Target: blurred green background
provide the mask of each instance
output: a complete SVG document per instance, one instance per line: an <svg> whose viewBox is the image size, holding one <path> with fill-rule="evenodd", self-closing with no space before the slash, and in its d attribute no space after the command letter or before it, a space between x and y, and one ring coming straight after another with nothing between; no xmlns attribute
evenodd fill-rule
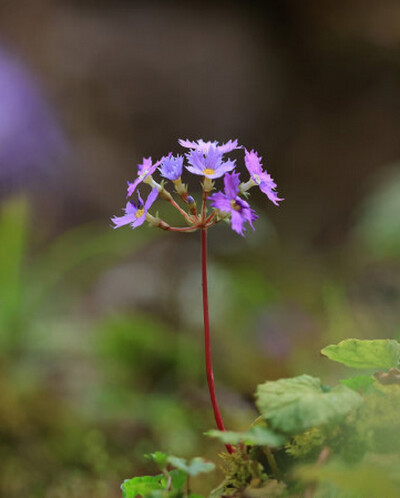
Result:
<svg viewBox="0 0 400 498"><path fill-rule="evenodd" d="M400 4L394 0L320 2L315 0L253 3L231 2L133 2L126 0L3 0L0 11L0 497L58 498L119 497L119 482L138 473L157 471L141 455L158 449L182 456L202 455L214 459L221 447L202 433L214 426L203 369L199 235L170 234L148 228L111 230L109 218L125 204L125 180L133 180L140 158L178 152L177 138L236 139L261 153L284 201L278 209L255 192L251 200L260 217L255 232L242 239L224 225L209 234L210 307L217 391L228 428L245 430L256 416L252 397L258 382L306 372L323 378L325 383L338 379L342 371L319 356L321 346L346 338L400 338ZM195 180L190 187L195 194L199 188ZM219 481L216 473L209 484Z"/></svg>

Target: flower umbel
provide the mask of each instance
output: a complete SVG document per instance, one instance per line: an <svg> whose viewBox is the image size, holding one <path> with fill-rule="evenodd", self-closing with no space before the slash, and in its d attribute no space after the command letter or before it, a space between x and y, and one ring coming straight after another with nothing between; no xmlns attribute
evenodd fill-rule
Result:
<svg viewBox="0 0 400 498"><path fill-rule="evenodd" d="M128 198L132 195L140 184L147 184L153 189L144 205L139 193L137 203L128 202L123 216L112 218L115 228L129 224L133 228L140 226L147 218L152 226L171 231L186 232L208 229L223 220L228 221L234 231L244 236L247 222L254 230L253 222L258 218L248 202L248 190L257 185L277 207L283 199L279 198L276 189L277 185L269 174L263 169L261 156L255 151L243 148L236 139L221 144L217 141L179 139L179 144L189 151L182 155L169 153L153 164L151 157L145 158L138 166L138 177L132 182L128 182ZM186 227L172 227L162 219L152 217L147 211L158 196L159 200L168 202L183 216ZM188 191L188 185L181 182L184 169L193 174L203 177L202 187L203 191L201 202L197 202ZM249 181L240 184L239 175L235 170L237 166L236 160L227 156L233 151L241 151L244 149L244 163L250 175ZM214 181L224 176L224 190L219 190ZM157 170L164 180L158 184L153 177ZM173 182L173 192L168 191L168 180ZM174 199L173 195L177 196L179 203ZM202 208L197 210L197 205Z"/></svg>
<svg viewBox="0 0 400 498"><path fill-rule="evenodd" d="M236 161L223 156L237 149L242 149L237 140L230 140L220 146L217 141L199 141L179 140L180 145L191 150L186 153L187 165L182 155L173 156L172 152L153 165L151 158L144 158L142 163L138 167L138 176L133 183L128 183L128 197L134 193L139 184L146 183L153 188L144 203L139 192L137 202L127 202L123 216L111 218L115 229L125 225L136 228L148 220L151 226L174 232L192 232L200 230L201 236L202 283L205 359L207 380L215 421L219 430L224 431L225 427L216 396L212 362L208 302L207 269L207 230L223 220L229 221L233 230L243 236L246 222L254 229L253 224L257 216L246 200L242 198L252 186L258 185L273 203L277 205L280 200L275 191L276 185L268 173L262 170L261 158L256 152L245 149L245 164L250 174L250 179L245 183L240 184L239 173L235 172ZM158 197L173 206L181 215L186 226L180 227L173 227L158 217L153 217L148 211ZM181 177L184 166L189 172L203 177L201 203L201 209L197 210L197 204L193 196L189 194L187 185L182 183ZM174 193L178 198L179 204L165 186L167 182L156 183L152 176L160 165L159 171L162 177L173 182ZM214 180L224 177L224 191L218 191L210 195L215 186ZM228 453L234 453L235 449L229 444L225 444ZM208 208L212 208L212 212L208 213Z"/></svg>

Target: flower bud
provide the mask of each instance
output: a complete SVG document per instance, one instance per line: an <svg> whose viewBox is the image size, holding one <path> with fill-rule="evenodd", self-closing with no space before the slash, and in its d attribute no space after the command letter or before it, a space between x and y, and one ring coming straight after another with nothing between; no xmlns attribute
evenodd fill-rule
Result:
<svg viewBox="0 0 400 498"><path fill-rule="evenodd" d="M195 200L192 196L189 195L187 198L187 201L191 214L197 214L197 208Z"/></svg>

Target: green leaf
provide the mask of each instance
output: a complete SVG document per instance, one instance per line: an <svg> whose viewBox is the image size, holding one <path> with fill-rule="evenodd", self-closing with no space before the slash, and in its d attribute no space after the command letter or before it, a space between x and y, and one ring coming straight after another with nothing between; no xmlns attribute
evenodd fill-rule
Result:
<svg viewBox="0 0 400 498"><path fill-rule="evenodd" d="M168 473L171 475L172 481L172 485L173 489L177 490L181 490L186 482L187 480L187 474L183 470L177 469L172 470Z"/></svg>
<svg viewBox="0 0 400 498"><path fill-rule="evenodd" d="M151 460L158 465L160 469L164 469L167 465L168 461L168 455L162 452L158 451L155 452L144 456L148 459Z"/></svg>
<svg viewBox="0 0 400 498"><path fill-rule="evenodd" d="M157 476L145 476L135 477L131 479L125 480L121 486L122 494L122 498L136 498L138 494L145 498L150 495L152 491L164 489L160 482L162 475Z"/></svg>
<svg viewBox="0 0 400 498"><path fill-rule="evenodd" d="M205 433L208 436L219 439L223 444L236 444L243 443L247 445L278 447L282 445L286 442L287 438L281 434L277 434L266 428L256 426L244 432L211 430Z"/></svg>
<svg viewBox="0 0 400 498"><path fill-rule="evenodd" d="M352 496L374 498L391 497L396 498L400 497L400 489L392 480L390 474L369 464L362 463L354 467L350 467L338 462L332 462L324 466L306 466L298 468L295 473L297 477L306 482L316 482L331 484L335 485L341 492L339 496L343 496L349 492Z"/></svg>
<svg viewBox="0 0 400 498"><path fill-rule="evenodd" d="M389 369L398 366L400 359L400 343L394 340L384 339L386 340L369 340L347 339L336 345L331 345L322 349L321 353L330 359L341 363L352 368L363 369Z"/></svg>
<svg viewBox="0 0 400 498"><path fill-rule="evenodd" d="M173 490L178 491L182 489L187 480L187 473L182 470L176 469L169 471L168 473L171 479L171 486ZM162 484L164 488L167 488L168 483L168 479L167 476L164 476L161 481Z"/></svg>
<svg viewBox="0 0 400 498"><path fill-rule="evenodd" d="M376 381L372 376L363 375L354 376L349 378L338 381L343 385L357 392L363 393L367 392L369 387Z"/></svg>
<svg viewBox="0 0 400 498"><path fill-rule="evenodd" d="M176 498L176 496L172 496L168 491L162 490L152 490L147 496L146 494L146 498Z"/></svg>
<svg viewBox="0 0 400 498"><path fill-rule="evenodd" d="M294 434L302 432L310 428L338 422L344 418L348 412L357 407L364 401L359 394L344 386L338 386L327 392L323 387L319 379L306 375L296 377L269 382L258 386L256 395L258 407L262 416L266 419L272 429L288 434Z"/></svg>
<svg viewBox="0 0 400 498"><path fill-rule="evenodd" d="M26 200L22 198L15 198L5 203L0 214L0 329L9 333L8 337L1 338L9 347L9 342L17 343L19 339L19 322L20 318L23 313L22 307L23 281L23 262L26 255L27 246L28 230L29 209Z"/></svg>
<svg viewBox="0 0 400 498"><path fill-rule="evenodd" d="M207 461L200 457L196 457L192 459L188 464L185 459L172 456L168 457L168 463L169 463L178 469L183 471L187 474L191 476L195 476L201 473L207 473L213 471L215 468L215 464Z"/></svg>

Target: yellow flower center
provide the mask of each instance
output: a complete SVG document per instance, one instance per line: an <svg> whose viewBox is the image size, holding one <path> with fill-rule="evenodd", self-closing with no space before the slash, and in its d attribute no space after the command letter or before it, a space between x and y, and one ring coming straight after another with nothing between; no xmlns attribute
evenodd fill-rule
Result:
<svg viewBox="0 0 400 498"><path fill-rule="evenodd" d="M144 209L138 209L135 214L136 218L140 218L142 215L143 217L144 211L145 213Z"/></svg>
<svg viewBox="0 0 400 498"><path fill-rule="evenodd" d="M206 168L205 170L204 168L204 172L203 170L204 175L213 175L215 172L215 170L210 168Z"/></svg>
<svg viewBox="0 0 400 498"><path fill-rule="evenodd" d="M237 211L240 211L241 209L241 207L234 201L236 200L231 200L230 205L231 203L232 208Z"/></svg>

